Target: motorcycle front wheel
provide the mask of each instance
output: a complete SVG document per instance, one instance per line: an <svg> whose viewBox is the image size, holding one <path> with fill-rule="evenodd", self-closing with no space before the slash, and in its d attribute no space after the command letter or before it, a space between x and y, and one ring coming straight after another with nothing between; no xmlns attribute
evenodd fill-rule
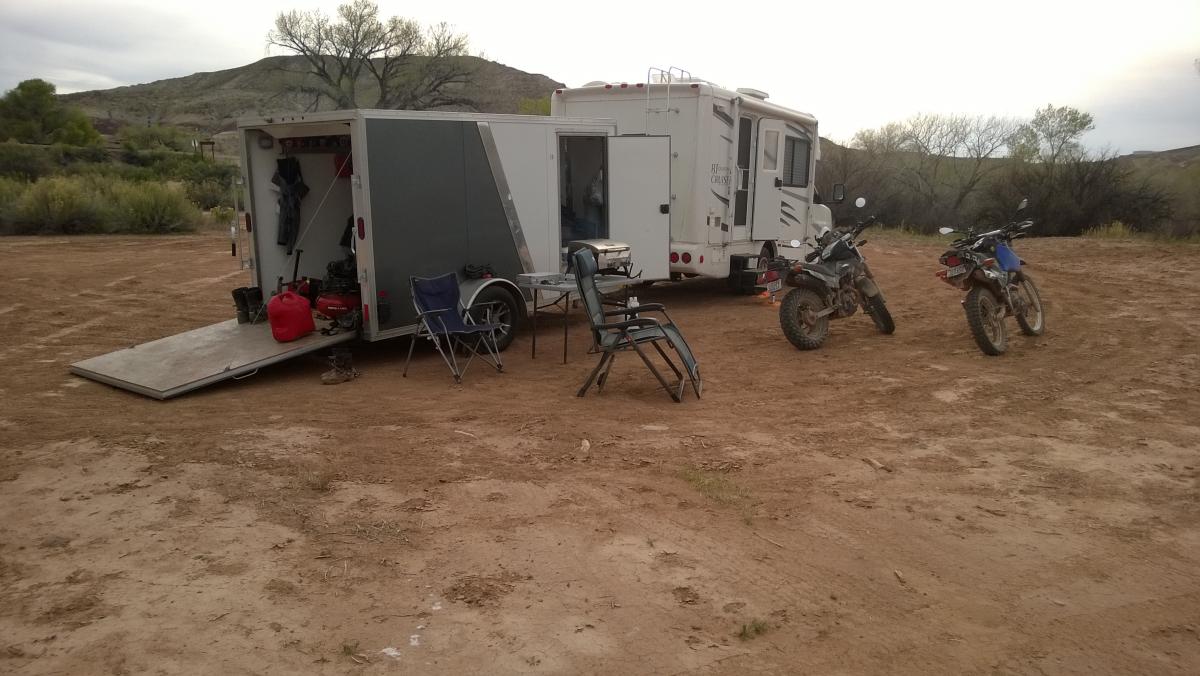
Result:
<svg viewBox="0 0 1200 676"><path fill-rule="evenodd" d="M996 356L1003 354L1007 346L1007 330L1004 322L1005 308L988 287L977 285L971 288L964 301L964 308L968 325L975 341L980 349L987 355Z"/></svg>
<svg viewBox="0 0 1200 676"><path fill-rule="evenodd" d="M1023 274L1016 290L1024 305L1024 311L1016 314L1016 320L1022 332L1028 336L1040 336L1045 330L1045 316L1038 289L1030 277Z"/></svg>
<svg viewBox="0 0 1200 676"><path fill-rule="evenodd" d="M785 297L780 307L780 321L781 327L788 341L797 348L803 350L810 350L819 348L827 336L829 328L829 316L815 317L816 313L824 309L824 303L818 294L807 288L794 288Z"/></svg>
<svg viewBox="0 0 1200 676"><path fill-rule="evenodd" d="M876 327L881 333L889 335L894 333L895 329L895 324L887 308L881 293L865 299L865 310L871 317Z"/></svg>

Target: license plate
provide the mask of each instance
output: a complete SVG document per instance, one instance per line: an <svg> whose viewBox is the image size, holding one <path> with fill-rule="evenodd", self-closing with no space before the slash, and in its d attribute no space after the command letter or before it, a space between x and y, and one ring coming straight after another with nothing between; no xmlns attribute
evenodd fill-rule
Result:
<svg viewBox="0 0 1200 676"><path fill-rule="evenodd" d="M767 283L766 288L768 292L776 292L782 290L782 280L775 279Z"/></svg>
<svg viewBox="0 0 1200 676"><path fill-rule="evenodd" d="M946 274L948 278L959 276L965 274L967 270L967 265L958 265L947 269Z"/></svg>

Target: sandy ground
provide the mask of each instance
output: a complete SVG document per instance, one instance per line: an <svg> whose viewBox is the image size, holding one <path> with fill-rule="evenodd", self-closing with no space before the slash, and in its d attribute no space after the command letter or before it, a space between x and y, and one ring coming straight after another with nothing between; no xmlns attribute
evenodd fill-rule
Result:
<svg viewBox="0 0 1200 676"><path fill-rule="evenodd" d="M879 239L866 248L899 327L894 337L880 336L862 315L835 323L825 348L802 354L785 342L767 299L730 296L710 280L658 286L638 295L666 303L699 355L707 382L703 400L672 404L633 357L620 358L604 394L572 396L593 364L582 323L574 327L568 365L554 358L561 339L547 330L532 361L527 333L508 351L503 375L476 368L456 387L433 351L420 350L407 381L398 377L407 340L357 349L358 381L322 387L323 358L304 358L173 401L159 402L70 376L73 361L229 317L228 289L243 282L219 235L0 240L7 294L0 304L6 335L0 355L0 672L28 674L499 673L1118 673L1200 673L1200 378L1198 249L1066 240L1021 243L1048 305L1048 332L1041 338L1014 337L1006 357L984 358L968 335L957 292L935 279L937 243Z"/></svg>

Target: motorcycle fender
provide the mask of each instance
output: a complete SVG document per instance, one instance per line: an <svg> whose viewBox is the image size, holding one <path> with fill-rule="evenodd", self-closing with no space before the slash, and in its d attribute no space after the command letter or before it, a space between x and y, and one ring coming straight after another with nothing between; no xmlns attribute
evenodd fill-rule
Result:
<svg viewBox="0 0 1200 676"><path fill-rule="evenodd" d="M878 287L872 279L868 277L863 277L858 280L857 286L861 294L868 298L872 298L878 295L880 292Z"/></svg>

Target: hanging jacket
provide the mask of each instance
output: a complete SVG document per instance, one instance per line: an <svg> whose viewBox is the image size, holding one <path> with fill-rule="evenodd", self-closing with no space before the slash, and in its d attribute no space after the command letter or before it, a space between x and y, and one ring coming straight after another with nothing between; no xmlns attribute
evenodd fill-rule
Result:
<svg viewBox="0 0 1200 676"><path fill-rule="evenodd" d="M277 170L272 179L272 183L279 187L278 210L279 217L278 221L277 244L286 247L288 256L292 254L300 229L300 203L310 189L303 181L299 162L294 156L277 159Z"/></svg>

